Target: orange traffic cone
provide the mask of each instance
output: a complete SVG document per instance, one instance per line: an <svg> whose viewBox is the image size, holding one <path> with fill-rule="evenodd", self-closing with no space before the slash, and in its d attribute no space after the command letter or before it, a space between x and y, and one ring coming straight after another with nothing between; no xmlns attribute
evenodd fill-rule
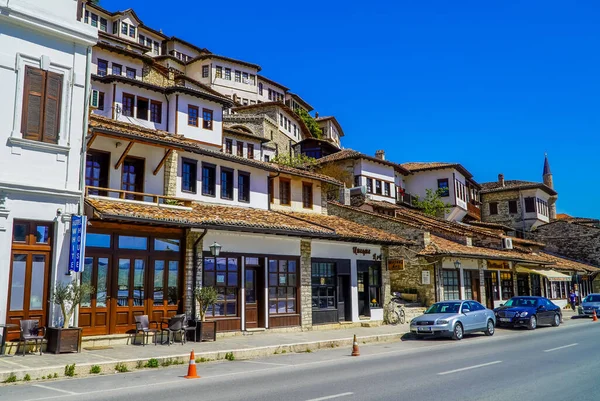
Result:
<svg viewBox="0 0 600 401"><path fill-rule="evenodd" d="M355 334L353 340L353 345L352 352L351 356L360 356L360 353L358 344L357 339Z"/></svg>
<svg viewBox="0 0 600 401"><path fill-rule="evenodd" d="M594 308L593 313L593 317L592 315L593 319L591 319L595 322L596 321L598 321L597 314L596 315L596 311Z"/></svg>
<svg viewBox="0 0 600 401"><path fill-rule="evenodd" d="M187 375L183 378L190 379L196 379L201 377L197 375L197 374L194 350L191 351L191 352Z"/></svg>

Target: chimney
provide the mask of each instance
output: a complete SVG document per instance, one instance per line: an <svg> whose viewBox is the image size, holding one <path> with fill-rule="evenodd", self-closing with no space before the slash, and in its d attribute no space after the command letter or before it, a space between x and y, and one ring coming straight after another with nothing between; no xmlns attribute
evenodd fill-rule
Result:
<svg viewBox="0 0 600 401"><path fill-rule="evenodd" d="M502 174L498 174L498 183L503 187L505 186L504 175Z"/></svg>
<svg viewBox="0 0 600 401"><path fill-rule="evenodd" d="M375 158L382 160L385 160L385 151L383 150L377 150L375 153Z"/></svg>
<svg viewBox="0 0 600 401"><path fill-rule="evenodd" d="M315 112L315 119L318 119L319 117L319 113L317 112Z"/></svg>

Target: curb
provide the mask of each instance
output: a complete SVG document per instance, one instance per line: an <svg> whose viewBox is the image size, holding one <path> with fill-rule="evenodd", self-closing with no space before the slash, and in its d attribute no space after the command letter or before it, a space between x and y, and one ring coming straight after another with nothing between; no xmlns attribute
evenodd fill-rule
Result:
<svg viewBox="0 0 600 401"><path fill-rule="evenodd" d="M353 338L336 339L264 346L260 347L203 352L195 352L196 362L200 363L224 360L246 360L266 357L278 354L310 352L347 346L352 348ZM74 371L75 377L82 377L130 372L143 369L153 369L144 366L150 359L154 359L159 363L155 368L167 367L173 365L183 365L189 362L189 352L153 358L126 359L119 361L88 363L76 365ZM40 368L16 369L10 372L0 373L0 386L7 385L6 381L10 376L14 376L17 384L29 384L39 382L42 377L64 379L70 377L65 375L65 366L60 365ZM358 342L364 344L380 343L400 341L407 332L374 335L358 337ZM99 366L100 372L94 374L90 373L91 366ZM26 375L30 376L30 381L22 381Z"/></svg>

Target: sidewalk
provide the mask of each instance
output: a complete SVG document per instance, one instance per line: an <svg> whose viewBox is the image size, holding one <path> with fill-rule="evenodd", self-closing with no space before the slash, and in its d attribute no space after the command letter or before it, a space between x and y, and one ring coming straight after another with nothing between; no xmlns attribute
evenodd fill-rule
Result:
<svg viewBox="0 0 600 401"><path fill-rule="evenodd" d="M151 358L157 359L159 364L185 364L189 362L190 351L194 349L197 362L226 359L228 354L238 359L259 358L281 353L308 352L325 348L347 347L351 349L353 336L357 335L359 344L398 341L409 329L408 324L394 326L360 327L322 331L318 330L301 332L269 333L249 333L245 335L219 338L215 342L187 343L183 346L179 343L168 345L118 345L107 347L84 348L81 353L52 354L46 353L42 355L36 354L16 355L12 357L0 357L0 382L5 381L10 375L14 375L20 381L28 373L32 381L56 374L60 377L64 377L66 365L76 364L75 373L79 376L89 375L92 365L99 365L102 373L115 373L117 363L125 364L130 371L141 368Z"/></svg>

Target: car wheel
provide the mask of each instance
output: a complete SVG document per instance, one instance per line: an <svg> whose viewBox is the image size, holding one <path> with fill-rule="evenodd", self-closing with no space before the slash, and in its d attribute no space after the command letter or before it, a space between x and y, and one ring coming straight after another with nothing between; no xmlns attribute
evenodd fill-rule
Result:
<svg viewBox="0 0 600 401"><path fill-rule="evenodd" d="M528 327L529 330L535 330L537 327L537 317L534 315L532 315L529 322Z"/></svg>
<svg viewBox="0 0 600 401"><path fill-rule="evenodd" d="M491 336L493 335L495 331L495 327L493 322L490 318L487 323L487 326L485 331L484 332L486 336Z"/></svg>
<svg viewBox="0 0 600 401"><path fill-rule="evenodd" d="M461 323L456 323L453 330L453 334L452 339L457 340L462 340L464 333L463 327Z"/></svg>
<svg viewBox="0 0 600 401"><path fill-rule="evenodd" d="M558 313L554 315L554 317L553 321L552 326L557 327L561 324L559 323L561 323L559 314Z"/></svg>

